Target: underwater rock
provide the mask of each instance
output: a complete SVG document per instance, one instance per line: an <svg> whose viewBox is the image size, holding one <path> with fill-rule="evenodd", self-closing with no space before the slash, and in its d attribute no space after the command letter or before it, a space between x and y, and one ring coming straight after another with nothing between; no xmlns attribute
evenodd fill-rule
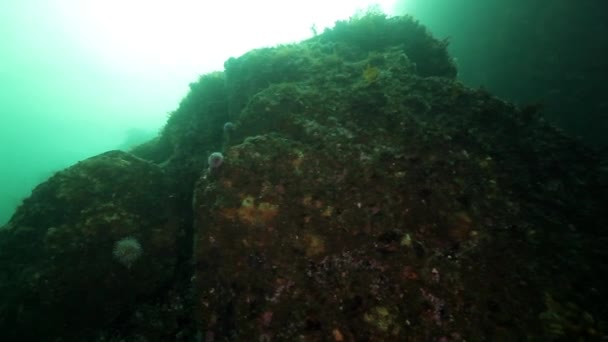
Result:
<svg viewBox="0 0 608 342"><path fill-rule="evenodd" d="M150 162L119 152L108 152L66 169L39 186L0 233L0 318L5 327L38 339L118 341L217 340L288 341L515 340L602 336L606 281L594 273L605 271L606 252L601 237L607 223L602 204L607 203L605 178L598 157L524 109L459 83L445 45L412 19L370 14L346 21L302 43L255 50L226 62L224 71L201 76L170 118L158 138L132 151ZM113 248L124 239L135 239L142 249L129 245L137 257L125 264L113 257ZM223 154L221 167L209 170L208 155L215 150ZM234 123L228 138L222 128L227 121Z"/></svg>
<svg viewBox="0 0 608 342"><path fill-rule="evenodd" d="M59 337L63 340L88 339L94 330L105 328L120 317L127 317L134 312L142 298L153 297L171 281L175 267L177 226L170 219L170 194L164 174L157 166L124 152L112 151L82 161L56 174L36 188L17 211L8 224L0 232L0 263L2 267L0 287L0 323L3 340L54 340ZM116 243L136 239L140 247L137 257L125 255L119 261L116 257Z"/></svg>

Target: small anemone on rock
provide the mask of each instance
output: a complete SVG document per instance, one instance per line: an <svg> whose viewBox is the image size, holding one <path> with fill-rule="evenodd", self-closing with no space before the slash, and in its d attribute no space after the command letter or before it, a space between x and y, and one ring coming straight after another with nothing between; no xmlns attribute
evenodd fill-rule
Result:
<svg viewBox="0 0 608 342"><path fill-rule="evenodd" d="M209 169L210 171L218 168L223 164L224 158L221 152L213 152L208 158Z"/></svg>
<svg viewBox="0 0 608 342"><path fill-rule="evenodd" d="M141 256L143 251L141 245L138 240L132 237L127 237L122 239L115 242L113 250L113 255L116 260L128 268L130 268L137 259Z"/></svg>
<svg viewBox="0 0 608 342"><path fill-rule="evenodd" d="M228 133L232 132L235 128L235 124L234 124L231 122L226 122L223 127L223 129L224 133Z"/></svg>

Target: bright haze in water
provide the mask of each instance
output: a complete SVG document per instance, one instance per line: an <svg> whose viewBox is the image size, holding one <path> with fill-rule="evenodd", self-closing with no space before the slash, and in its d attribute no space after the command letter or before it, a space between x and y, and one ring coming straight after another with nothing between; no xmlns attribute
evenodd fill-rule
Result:
<svg viewBox="0 0 608 342"><path fill-rule="evenodd" d="M192 0L151 1L147 0L2 0L0 4L2 19L0 23L0 120L0 225L5 223L23 198L37 185L55 172L80 160L111 149L124 148L145 140L156 134L165 122L168 112L174 110L188 90L188 84L196 80L200 74L223 69L223 62L231 56L238 56L254 48L298 41L311 36L313 24L319 33L339 19L346 19L356 11L369 7L370 1L331 1L323 0L289 1L264 0L258 1L230 0L214 1ZM393 1L373 1L385 12L391 12Z"/></svg>

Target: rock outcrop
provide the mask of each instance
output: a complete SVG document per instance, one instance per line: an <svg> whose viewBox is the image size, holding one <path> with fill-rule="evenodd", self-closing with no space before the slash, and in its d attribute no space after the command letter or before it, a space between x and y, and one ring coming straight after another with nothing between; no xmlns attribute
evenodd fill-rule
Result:
<svg viewBox="0 0 608 342"><path fill-rule="evenodd" d="M255 50L226 62L224 71L202 76L169 119L160 137L127 153L114 151L81 162L42 183L0 232L0 326L8 337L27 336L46 340L149 341L247 341L305 341L504 340L605 336L605 280L594 275L606 272L602 204L606 204L606 173L597 157L544 122L535 107L517 107L478 89L466 88L456 80L456 68L446 52L446 43L435 39L411 18L387 18L376 13L345 21L302 43ZM112 256L116 242L127 236L138 240L143 253L128 267ZM208 168L208 155L221 150L224 159L218 167Z"/></svg>

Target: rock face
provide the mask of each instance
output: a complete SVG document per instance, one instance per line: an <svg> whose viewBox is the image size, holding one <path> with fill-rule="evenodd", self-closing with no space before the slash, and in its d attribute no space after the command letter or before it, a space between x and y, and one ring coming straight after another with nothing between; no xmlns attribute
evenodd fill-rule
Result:
<svg viewBox="0 0 608 342"><path fill-rule="evenodd" d="M169 119L160 137L131 151L148 162L123 152L110 152L82 162L54 176L38 188L0 233L1 327L16 326L15 336L69 340L329 341L508 340L603 336L605 281L593 273L605 271L602 227L607 223L600 205L606 201L606 173L597 157L545 124L534 107L519 108L481 91L461 86L443 42L435 40L411 18L387 18L376 13L345 21L301 44L256 50L226 62L226 71L202 76ZM143 252L125 264L116 255L117 242L130 237L137 240ZM220 150L224 156L216 168L207 166L209 154Z"/></svg>
<svg viewBox="0 0 608 342"><path fill-rule="evenodd" d="M55 337L71 340L85 339L98 329L119 318L129 309L134 309L144 300L152 302L172 281L177 258L176 247L177 225L171 220L169 190L164 175L158 166L120 151L112 151L83 161L55 175L36 188L14 215L8 226L0 231L0 259L2 263L0 289L0 314L3 340L51 340ZM127 266L114 256L114 250L118 241L126 238L137 240L141 246L141 255Z"/></svg>

